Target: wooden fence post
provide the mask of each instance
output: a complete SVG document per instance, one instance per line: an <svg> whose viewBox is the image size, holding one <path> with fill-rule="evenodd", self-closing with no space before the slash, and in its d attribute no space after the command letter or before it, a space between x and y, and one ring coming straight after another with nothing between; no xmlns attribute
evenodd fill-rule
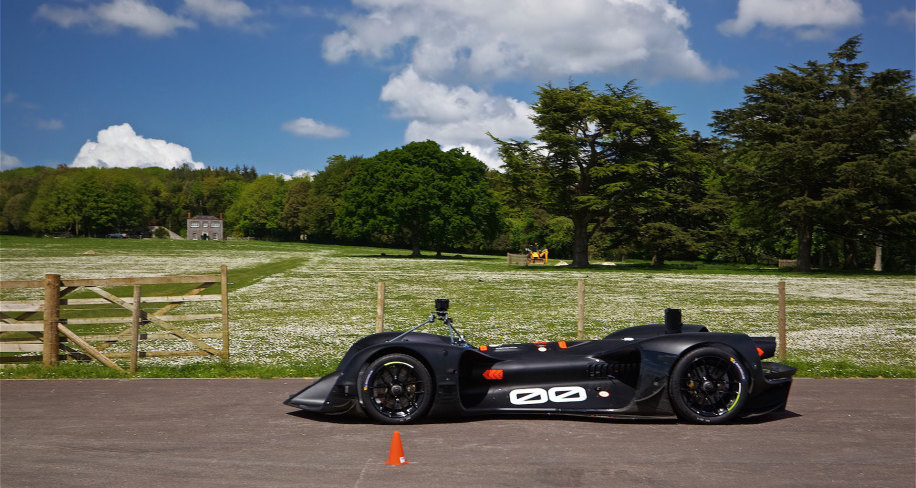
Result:
<svg viewBox="0 0 916 488"><path fill-rule="evenodd" d="M141 285L134 285L133 290L133 305L131 329L130 371L130 373L136 373L139 354L139 329L141 313L141 300L142 296L141 289Z"/></svg>
<svg viewBox="0 0 916 488"><path fill-rule="evenodd" d="M585 280L581 279L578 282L578 316L577 339L580 340L584 340L584 310L585 302L584 298L585 290Z"/></svg>
<svg viewBox="0 0 916 488"><path fill-rule="evenodd" d="M221 357L224 361L229 359L229 322L228 299L228 272L227 265L223 264L220 269L221 300L222 330L222 344Z"/></svg>
<svg viewBox="0 0 916 488"><path fill-rule="evenodd" d="M61 282L60 275L56 274L45 274L44 292L43 337L43 362L44 366L56 366L58 362L59 338L57 327L60 319L60 290Z"/></svg>
<svg viewBox="0 0 916 488"><path fill-rule="evenodd" d="M781 279L778 284L778 328L779 350L779 360L781 361L785 360L786 356L786 302L785 281Z"/></svg>
<svg viewBox="0 0 916 488"><path fill-rule="evenodd" d="M377 291L377 306L376 329L376 333L381 333L384 329L384 315L385 293L385 284L383 281L379 281Z"/></svg>

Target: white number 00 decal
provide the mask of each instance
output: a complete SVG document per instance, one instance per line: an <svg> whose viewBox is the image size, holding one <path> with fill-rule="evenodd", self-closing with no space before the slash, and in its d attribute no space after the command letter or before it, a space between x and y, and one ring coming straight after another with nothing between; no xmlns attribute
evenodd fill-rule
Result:
<svg viewBox="0 0 916 488"><path fill-rule="evenodd" d="M566 386L564 387L553 387L548 390L540 388L527 388L517 389L510 391L509 396L510 402L515 405L529 405L545 403L549 401L559 403L584 401L588 398L585 389L579 386Z"/></svg>

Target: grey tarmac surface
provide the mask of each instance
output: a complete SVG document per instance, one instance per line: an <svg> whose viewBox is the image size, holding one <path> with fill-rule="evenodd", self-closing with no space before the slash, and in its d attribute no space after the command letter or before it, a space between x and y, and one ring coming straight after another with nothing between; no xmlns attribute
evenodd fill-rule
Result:
<svg viewBox="0 0 916 488"><path fill-rule="evenodd" d="M452 422L433 422L396 428L372 424L361 418L323 418L306 415L280 402L307 384L309 379L155 380L0 380L0 484L4 488L65 486L70 487L287 487L591 487L717 487L774 486L797 487L916 487L916 380L796 379L786 413L726 426L694 426L671 421L602 420L564 417L498 417ZM394 429L401 432L407 465L385 466Z"/></svg>

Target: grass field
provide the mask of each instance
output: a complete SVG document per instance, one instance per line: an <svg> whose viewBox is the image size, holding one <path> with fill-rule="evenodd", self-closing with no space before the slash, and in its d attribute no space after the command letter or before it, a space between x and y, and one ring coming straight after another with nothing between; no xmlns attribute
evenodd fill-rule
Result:
<svg viewBox="0 0 916 488"><path fill-rule="evenodd" d="M432 310L433 298L451 298L451 314L468 340L475 344L576 338L576 280L586 280L586 338L595 339L621 327L662 321L664 308L681 308L686 322L707 325L711 330L776 335L778 280L786 280L789 363L800 367L799 375L916 377L916 308L914 275L806 274L710 265L676 265L658 271L637 263L577 269L565 267L510 267L498 255L408 259L408 251L295 243L77 239L39 239L4 236L0 238L0 277L4 280L40 279L45 273L57 273L66 278L120 277L218 273L221 263L230 268L231 365L204 358L142 359L140 375L149 376L303 376L330 372L352 341L374 331L377 281L386 281L386 329L403 329L423 321ZM107 376L114 374L98 366L76 364L49 371L40 367L4 368L0 377ZM0 299L38 299L42 290L0 290Z"/></svg>

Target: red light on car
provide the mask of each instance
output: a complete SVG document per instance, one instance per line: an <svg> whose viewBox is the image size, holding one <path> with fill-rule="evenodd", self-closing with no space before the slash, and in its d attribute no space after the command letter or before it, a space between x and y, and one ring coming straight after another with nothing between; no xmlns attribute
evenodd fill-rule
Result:
<svg viewBox="0 0 916 488"><path fill-rule="evenodd" d="M758 347L756 348L758 355L760 357L764 356L765 352L762 348Z"/></svg>
<svg viewBox="0 0 916 488"><path fill-rule="evenodd" d="M503 370L497 370L491 369L483 372L483 378L490 380L503 380Z"/></svg>

